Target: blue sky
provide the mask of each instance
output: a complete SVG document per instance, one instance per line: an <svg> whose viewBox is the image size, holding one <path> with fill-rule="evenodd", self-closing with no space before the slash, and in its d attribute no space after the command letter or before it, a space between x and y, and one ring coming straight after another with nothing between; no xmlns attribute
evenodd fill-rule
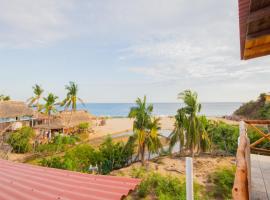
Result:
<svg viewBox="0 0 270 200"><path fill-rule="evenodd" d="M74 81L79 84L81 98L88 102L132 102L139 96L147 95L150 102L175 102L178 93L186 89L198 91L201 101L245 101L256 97L261 92L269 91L269 77L270 73L269 56L249 61L240 61L239 48L238 16L237 1L198 0L194 1L182 0L139 0L135 1L119 0L106 0L102 1L92 0L0 0L0 92L9 95L14 99L25 100L32 94L31 87L36 83L41 84L47 92L54 92L61 98L65 96L64 86L70 81Z"/></svg>

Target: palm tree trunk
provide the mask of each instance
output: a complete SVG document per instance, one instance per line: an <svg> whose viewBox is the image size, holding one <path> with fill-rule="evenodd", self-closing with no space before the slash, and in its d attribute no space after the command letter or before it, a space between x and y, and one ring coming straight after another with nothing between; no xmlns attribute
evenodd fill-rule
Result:
<svg viewBox="0 0 270 200"><path fill-rule="evenodd" d="M145 144L143 144L141 150L141 163L143 167L145 163Z"/></svg>

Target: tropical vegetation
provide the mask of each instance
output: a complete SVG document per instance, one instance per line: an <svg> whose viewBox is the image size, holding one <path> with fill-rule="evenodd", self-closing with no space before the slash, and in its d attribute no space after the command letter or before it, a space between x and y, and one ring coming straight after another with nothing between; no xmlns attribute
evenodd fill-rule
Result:
<svg viewBox="0 0 270 200"><path fill-rule="evenodd" d="M101 145L98 149L95 149L88 144L84 144L78 145L71 149L67 151L63 157L59 156L54 156L51 158L44 158L40 163L41 165L54 168L58 168L65 169L82 172L89 172L89 167L90 165L94 166L98 166L98 172L102 174L109 174L112 170L121 168L131 163L132 156L134 153L134 147L129 140L127 143L113 142L109 136Z"/></svg>
<svg viewBox="0 0 270 200"><path fill-rule="evenodd" d="M128 116L131 118L134 118L133 129L136 140L138 147L138 155L140 159L143 166L145 162L145 155L146 151L151 152L155 152L155 153L159 151L161 147L161 143L159 137L158 131L160 130L160 123L158 118L154 118L152 115L153 109L153 105L151 104L148 105L146 102L146 97L145 95L143 99L138 98L136 101L136 106L135 106L131 108Z"/></svg>
<svg viewBox="0 0 270 200"><path fill-rule="evenodd" d="M0 101L9 101L10 100L10 96L6 96L2 94L0 94Z"/></svg>
<svg viewBox="0 0 270 200"><path fill-rule="evenodd" d="M41 86L41 85L36 84L32 87L34 95L35 96L33 96L27 100L28 104L30 107L34 107L37 108L38 112L39 111L42 109L42 105L40 104L40 100L42 97L42 93L43 95L44 91Z"/></svg>
<svg viewBox="0 0 270 200"><path fill-rule="evenodd" d="M214 172L209 175L209 181L214 184L213 185L212 192L208 195L212 196L213 199L232 199L232 194L231 189L232 191L234 181L235 173L235 167L221 167L217 169Z"/></svg>
<svg viewBox="0 0 270 200"><path fill-rule="evenodd" d="M178 199L185 200L186 198L186 189L185 178L184 176L176 177L171 176L167 175L162 175L159 173L152 173L154 172L147 173L145 167L142 167L138 168L132 168L132 177L137 178L141 178L142 180L141 184L139 185L138 189L133 198L129 198L132 199L149 199L172 200L180 200ZM202 199L203 194L205 193L203 189L199 184L195 182L194 187L194 199L197 200ZM207 199L206 197L203 199Z"/></svg>
<svg viewBox="0 0 270 200"><path fill-rule="evenodd" d="M13 152L18 153L26 153L32 151L33 147L32 142L35 135L34 130L30 127L22 127L22 128L15 132L10 135L7 141L11 146L13 148Z"/></svg>
<svg viewBox="0 0 270 200"><path fill-rule="evenodd" d="M79 89L77 84L76 83L71 81L70 83L69 81L69 85L66 85L65 88L67 90L67 94L65 99L61 102L61 106L62 106L66 109L71 108L72 111L76 111L77 107L77 105L78 101L84 104L83 100L82 99L78 97L78 93Z"/></svg>
<svg viewBox="0 0 270 200"><path fill-rule="evenodd" d="M199 116L198 114L201 109L201 105L198 101L198 97L197 93L190 90L186 90L180 93L178 97L184 102L184 107L179 109L175 117L175 127L173 131L170 136L170 149L172 149L175 144L179 141L180 149L180 154L183 148L185 148L189 151L192 156L194 156L194 151L198 151L197 152L209 150L208 149L210 145L210 141L206 130L207 120L204 116Z"/></svg>
<svg viewBox="0 0 270 200"><path fill-rule="evenodd" d="M234 112L234 115L248 119L269 119L270 117L270 103L266 101L266 94L262 92L256 101L250 101L246 103L245 103Z"/></svg>

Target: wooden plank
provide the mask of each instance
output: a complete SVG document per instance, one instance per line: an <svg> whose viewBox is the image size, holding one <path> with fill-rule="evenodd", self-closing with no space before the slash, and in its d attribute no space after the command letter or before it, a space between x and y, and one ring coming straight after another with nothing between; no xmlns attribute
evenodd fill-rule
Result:
<svg viewBox="0 0 270 200"><path fill-rule="evenodd" d="M263 35L259 37L258 36L254 38L250 37L253 36L251 34L247 36L250 38L248 38L246 39L245 44L245 49L250 49L254 47L259 46L270 43L270 34ZM264 31L263 33L265 33Z"/></svg>
<svg viewBox="0 0 270 200"><path fill-rule="evenodd" d="M256 11L250 13L250 14L248 18L247 23L250 23L258 20L270 15L270 6L266 6L268 7L265 7Z"/></svg>
<svg viewBox="0 0 270 200"><path fill-rule="evenodd" d="M270 49L270 43L269 43L259 46L254 47L250 49L245 49L244 56L247 57L253 56L256 55L261 55L269 53Z"/></svg>
<svg viewBox="0 0 270 200"><path fill-rule="evenodd" d="M254 33L248 33L246 37L247 41L251 41L252 43L252 40L262 40L266 40L264 39L269 37L267 36L270 35L270 29L266 29L268 30L259 31ZM267 41L265 42L263 41L263 43L266 43ZM265 38L263 38L264 36Z"/></svg>
<svg viewBox="0 0 270 200"><path fill-rule="evenodd" d="M253 147L250 148L250 149L255 151L258 152L270 154L270 150L266 149L259 148Z"/></svg>
<svg viewBox="0 0 270 200"><path fill-rule="evenodd" d="M270 124L270 120L245 120L244 122L248 124L253 124L256 125L254 124L261 125L269 125Z"/></svg>

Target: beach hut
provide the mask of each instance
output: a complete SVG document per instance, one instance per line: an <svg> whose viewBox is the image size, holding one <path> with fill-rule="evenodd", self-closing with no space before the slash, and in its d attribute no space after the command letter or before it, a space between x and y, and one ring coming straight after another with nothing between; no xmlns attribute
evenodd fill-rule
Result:
<svg viewBox="0 0 270 200"><path fill-rule="evenodd" d="M42 134L46 137L50 137L52 136L46 135L48 131L53 134L57 132L58 133L62 133L67 134L74 133L77 129L78 126L83 123L90 123L93 118L94 120L94 116L93 116L88 112L84 110L81 110L77 111L62 111L57 114L52 116L49 123L49 120L47 115L45 118L45 115L40 115L41 118L37 119L40 123L33 126L37 133ZM41 125L40 121L42 121Z"/></svg>
<svg viewBox="0 0 270 200"><path fill-rule="evenodd" d="M1 132L17 130L23 126L32 126L33 118L33 110L27 106L24 102L18 101L0 101L0 130Z"/></svg>

